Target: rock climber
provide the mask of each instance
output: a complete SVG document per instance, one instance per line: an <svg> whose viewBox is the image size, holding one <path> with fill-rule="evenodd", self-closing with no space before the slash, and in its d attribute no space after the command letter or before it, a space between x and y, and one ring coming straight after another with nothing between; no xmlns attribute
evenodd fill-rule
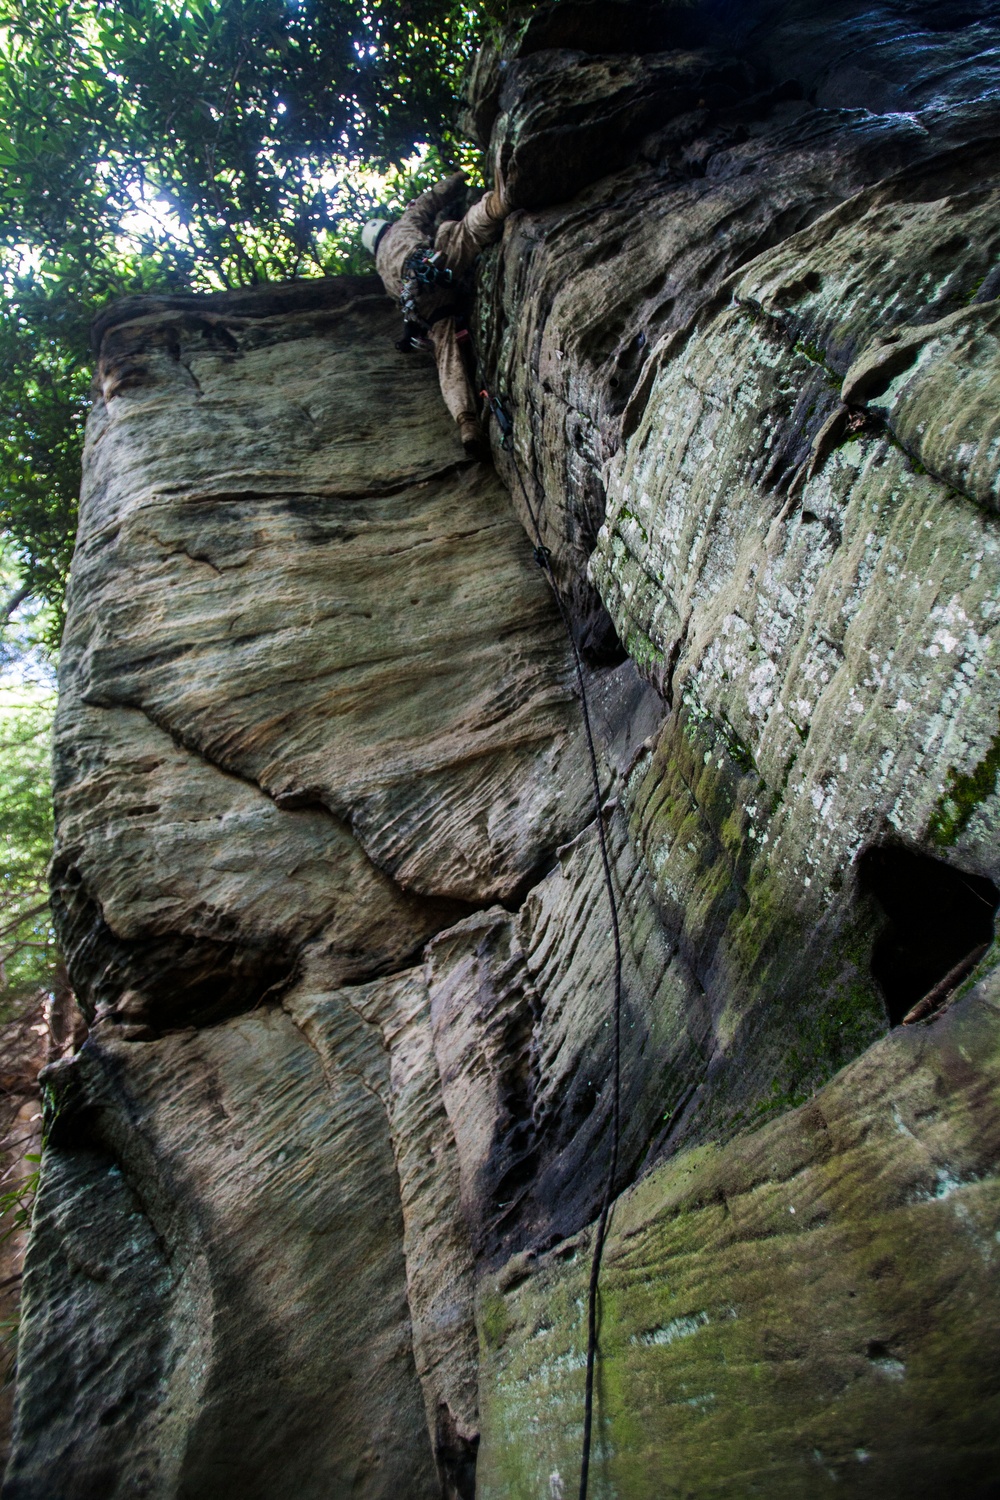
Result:
<svg viewBox="0 0 1000 1500"><path fill-rule="evenodd" d="M471 207L461 220L445 219L434 234L435 219L465 184L465 172L459 172L429 188L412 202L397 221L372 219L363 227L362 244L373 255L386 292L400 303L405 319L404 337L398 347L433 347L443 399L459 427L462 443L469 457L482 457L484 441L475 395L462 355L457 319L456 282L481 251L498 238L509 210L499 172L496 186Z"/></svg>

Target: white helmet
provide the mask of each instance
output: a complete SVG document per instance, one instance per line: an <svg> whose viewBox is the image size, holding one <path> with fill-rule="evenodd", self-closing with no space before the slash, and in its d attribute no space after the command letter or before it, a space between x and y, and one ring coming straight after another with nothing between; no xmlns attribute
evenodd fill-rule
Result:
<svg viewBox="0 0 1000 1500"><path fill-rule="evenodd" d="M365 224L361 236L364 247L370 254L375 255L378 241L383 231L388 228L391 221L380 219L372 219Z"/></svg>

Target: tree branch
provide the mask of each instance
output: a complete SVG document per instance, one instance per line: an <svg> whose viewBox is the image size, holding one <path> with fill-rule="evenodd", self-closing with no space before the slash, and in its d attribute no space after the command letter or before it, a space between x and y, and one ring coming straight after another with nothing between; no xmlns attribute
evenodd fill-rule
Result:
<svg viewBox="0 0 1000 1500"><path fill-rule="evenodd" d="M13 592L0 607L0 623L5 624L9 623L10 617L23 602L30 597L32 591L30 585L24 584Z"/></svg>
<svg viewBox="0 0 1000 1500"><path fill-rule="evenodd" d="M47 899L41 904L21 913L12 921L0 929L0 938L8 936L25 922L41 914L49 909L49 903ZM17 946L25 946L25 942L21 942Z"/></svg>

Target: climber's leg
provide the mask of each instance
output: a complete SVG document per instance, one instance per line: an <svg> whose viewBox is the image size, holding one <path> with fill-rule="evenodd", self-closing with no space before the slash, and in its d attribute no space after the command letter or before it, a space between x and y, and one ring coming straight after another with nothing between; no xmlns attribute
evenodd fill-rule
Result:
<svg viewBox="0 0 1000 1500"><path fill-rule="evenodd" d="M477 401L468 376L460 347L454 318L444 318L432 324L429 333L434 349L441 391L446 405L459 427L463 445L469 457L481 457L483 448L483 432L477 413Z"/></svg>

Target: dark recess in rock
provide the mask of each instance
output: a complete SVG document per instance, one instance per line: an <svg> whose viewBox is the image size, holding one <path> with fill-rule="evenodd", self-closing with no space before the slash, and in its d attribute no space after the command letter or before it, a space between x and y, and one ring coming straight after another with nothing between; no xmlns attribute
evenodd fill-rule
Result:
<svg viewBox="0 0 1000 1500"><path fill-rule="evenodd" d="M902 845L882 844L865 850L858 863L858 884L860 892L874 897L888 924L874 945L871 964L873 975L882 991L891 1025L898 1025L910 1009L972 951L992 940L1000 893L992 880L962 871L949 864Z"/></svg>
<svg viewBox="0 0 1000 1500"><path fill-rule="evenodd" d="M579 629L578 648L585 663L593 669L616 667L629 660L628 653L618 636L611 619L605 608L601 606L585 619Z"/></svg>
<svg viewBox="0 0 1000 1500"><path fill-rule="evenodd" d="M580 0L540 6L528 22L517 50L519 57L554 48L570 48L593 53L619 54L624 53L644 54L664 50L688 40L692 30L689 18L684 11L669 6Z"/></svg>
<svg viewBox="0 0 1000 1500"><path fill-rule="evenodd" d="M76 996L90 1023L99 1011L127 1025L156 1029L213 1024L229 1016L252 1009L269 992L278 990L292 978L297 954L251 947L244 942L195 938L185 933L125 941L112 932L76 869L57 860L51 875L53 912L67 960L72 966Z"/></svg>
<svg viewBox="0 0 1000 1500"><path fill-rule="evenodd" d="M540 208L570 199L590 182L624 164L631 148L641 137L671 119L698 108L729 109L743 97L754 92L757 80L752 69L741 61L711 51L658 53L639 58L594 57L568 49L537 53L509 65L500 94L497 148L513 203L522 208Z"/></svg>
<svg viewBox="0 0 1000 1500"><path fill-rule="evenodd" d="M441 1402L438 1409L435 1454L442 1483L444 1500L475 1500L476 1459L480 1440L478 1434L470 1439L461 1434L447 1403Z"/></svg>

